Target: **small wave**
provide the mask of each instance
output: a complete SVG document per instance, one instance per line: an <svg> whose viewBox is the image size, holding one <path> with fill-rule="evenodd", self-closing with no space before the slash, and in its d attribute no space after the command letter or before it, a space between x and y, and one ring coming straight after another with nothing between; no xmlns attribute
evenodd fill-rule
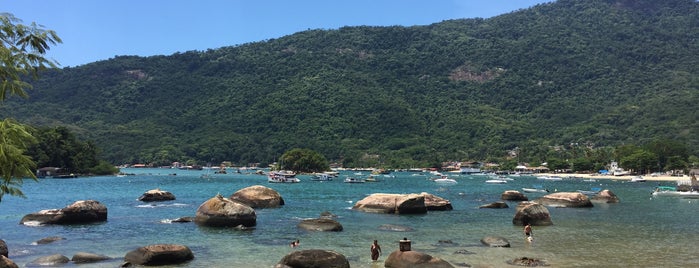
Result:
<svg viewBox="0 0 699 268"><path fill-rule="evenodd" d="M37 221L27 221L22 223L24 224L22 225L29 226L42 226L43 224L41 222Z"/></svg>
<svg viewBox="0 0 699 268"><path fill-rule="evenodd" d="M189 206L188 204L178 203L173 203L171 204L148 204L138 205L135 207L144 208L152 208L169 207L182 207Z"/></svg>

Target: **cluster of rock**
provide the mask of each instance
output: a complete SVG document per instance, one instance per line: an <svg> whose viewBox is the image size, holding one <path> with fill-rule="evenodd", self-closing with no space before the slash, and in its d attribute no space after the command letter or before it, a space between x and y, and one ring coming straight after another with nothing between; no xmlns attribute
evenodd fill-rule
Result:
<svg viewBox="0 0 699 268"><path fill-rule="evenodd" d="M513 219L513 224L518 225L524 225L527 223L537 226L553 225L547 207L587 208L593 207L593 203L619 203L619 198L611 191L606 189L599 192L591 198L586 195L579 192L558 192L545 195L532 201L528 201L528 197L519 191L513 190L506 190L501 195L501 199L507 201L515 201L519 202ZM480 208L508 208L507 202L499 201L480 206Z"/></svg>
<svg viewBox="0 0 699 268"><path fill-rule="evenodd" d="M214 227L254 227L257 223L256 209L278 208L284 205L284 200L278 192L268 187L257 185L239 190L227 198L219 194L203 202L197 209L194 217L182 217L172 222L194 222L199 225ZM611 191L604 190L591 200L584 194L563 192L549 194L532 201L519 191L505 191L501 196L501 200L518 202L512 224L552 225L547 206L560 207L592 207L592 201L610 203L620 201ZM372 213L403 214L423 214L429 211L445 211L453 209L450 201L428 193L423 192L418 194L398 194L374 193L355 203L353 210ZM85 200L76 202L62 209L43 210L36 213L29 214L22 218L21 224L65 224L98 222L107 220L107 207L94 200ZM187 262L195 258L188 246L172 244L157 244L141 247L125 254L123 267L138 265L169 265ZM283 257L275 267L350 267L346 257L334 251L318 249L294 251ZM387 257L384 263L384 267L454 267L449 262L420 252L408 250L396 250ZM76 254L70 259L59 254L42 257L34 261L31 265L58 265L70 262L79 263L99 262L111 258L98 254L82 252ZM296 227L309 231L342 231L343 227L331 212L323 212L319 218L302 220ZM169 201L176 199L172 193L155 188L144 193L138 200L145 202ZM510 247L509 241L503 237L487 236L480 240L484 245L492 247ZM4 241L0 240L0 259L0 267L18 267L7 258L7 250ZM536 265L545 265L542 261L524 257L510 262L516 265L524 263ZM480 208L509 208L506 202L494 202ZM387 230L410 231L409 227L387 225L379 227Z"/></svg>

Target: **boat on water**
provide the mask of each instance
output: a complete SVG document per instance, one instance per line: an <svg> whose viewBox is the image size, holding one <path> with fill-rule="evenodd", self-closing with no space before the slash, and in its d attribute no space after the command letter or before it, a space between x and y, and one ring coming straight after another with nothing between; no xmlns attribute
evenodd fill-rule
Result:
<svg viewBox="0 0 699 268"><path fill-rule="evenodd" d="M433 180L435 183L445 185L451 185L459 183L456 180L449 178L446 176L440 176L442 177Z"/></svg>
<svg viewBox="0 0 699 268"><path fill-rule="evenodd" d="M659 186L655 188L656 189L652 192L652 196L659 197L665 196L670 197L678 197L695 199L699 199L699 192L693 191L677 191L677 187L667 186Z"/></svg>
<svg viewBox="0 0 699 268"><path fill-rule="evenodd" d="M326 173L319 173L321 174L316 174L311 177L311 181L332 181L332 176Z"/></svg>
<svg viewBox="0 0 699 268"><path fill-rule="evenodd" d="M365 182L377 182L380 180L375 179L377 178L372 175L370 175L366 180L365 178Z"/></svg>
<svg viewBox="0 0 699 268"><path fill-rule="evenodd" d="M349 177L345 178L344 182L347 183L365 183L365 180L363 179L352 177Z"/></svg>
<svg viewBox="0 0 699 268"><path fill-rule="evenodd" d="M490 184L505 184L509 181L501 179L500 179L489 179L491 180L486 180L485 183Z"/></svg>
<svg viewBox="0 0 699 268"><path fill-rule="evenodd" d="M635 176L633 177L632 177L630 181L633 182L646 182L646 179L641 176Z"/></svg>
<svg viewBox="0 0 699 268"><path fill-rule="evenodd" d="M268 174L268 182L273 183L297 183L301 180L297 178L295 173L292 171L282 170L280 171L270 171Z"/></svg>
<svg viewBox="0 0 699 268"><path fill-rule="evenodd" d="M548 189L534 188L522 188L523 192L534 193L546 193L550 191Z"/></svg>
<svg viewBox="0 0 699 268"><path fill-rule="evenodd" d="M536 178L540 180L555 181L560 181L564 179L562 177L554 176L539 176Z"/></svg>

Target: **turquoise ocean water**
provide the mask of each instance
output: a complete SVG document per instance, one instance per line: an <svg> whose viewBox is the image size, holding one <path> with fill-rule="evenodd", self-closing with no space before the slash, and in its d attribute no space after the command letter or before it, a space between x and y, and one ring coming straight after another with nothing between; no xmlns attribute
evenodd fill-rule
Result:
<svg viewBox="0 0 699 268"><path fill-rule="evenodd" d="M22 187L27 199L7 196L0 203L0 237L8 244L10 258L22 267L38 257L57 253L70 257L77 252L90 252L112 256L113 260L97 264L73 265L67 267L118 267L127 252L145 245L163 243L183 244L191 248L195 256L193 261L176 267L271 267L292 250L325 249L337 251L348 258L352 267L383 267L383 262L390 252L398 249L398 240L405 238L412 240L412 248L446 260L457 266L467 264L473 267L508 267L507 260L522 257L543 259L553 267L699 267L699 200L672 198L651 198L650 193L659 182L633 183L611 180L584 181L580 179L566 179L562 181L545 181L532 177L517 177L505 185L485 185L486 176L453 175L459 184L447 186L436 185L426 174L399 172L380 177L377 183L351 184L343 183L341 178L354 172L343 173L340 178L329 182L312 182L309 176L299 176L303 182L296 184L269 184L264 176L249 174L216 174L207 179L199 178L206 171L188 171L169 169L122 169L138 175L123 177L110 176L68 179L42 179L38 182L26 181ZM551 190L564 191L588 190L594 187L613 190L622 201L618 204L597 204L591 209L549 208L554 226L534 227L534 243L526 243L520 227L512 224L516 203L511 201L509 209L478 209L480 205L498 201L502 192L511 189L515 190L539 184ZM277 190L287 202L282 208L257 210L257 227L251 230L200 227L192 223L168 223L168 219L194 215L199 205L219 193L227 197L238 190L253 185L263 185ZM426 192L451 200L454 210L430 212L424 215L390 215L365 213L351 210L353 203L372 193L415 193ZM62 226L26 226L18 224L24 215L45 209L62 208L76 200L96 199L108 207L108 221L100 224ZM306 232L296 226L304 218L316 218L324 211L334 212L345 229L341 232ZM146 191L157 188L172 192L177 200L158 203L142 203L136 199ZM511 242L511 248L489 248L481 245L480 240L485 236L503 236ZM375 238L384 250L378 262L371 262L369 248ZM385 224L402 225L413 229L407 232L386 231L378 227ZM36 245L34 241L51 236L66 238L50 244ZM294 239L300 239L300 247L293 249L287 245ZM531 200L543 194L525 193ZM439 243L448 239L453 243Z"/></svg>

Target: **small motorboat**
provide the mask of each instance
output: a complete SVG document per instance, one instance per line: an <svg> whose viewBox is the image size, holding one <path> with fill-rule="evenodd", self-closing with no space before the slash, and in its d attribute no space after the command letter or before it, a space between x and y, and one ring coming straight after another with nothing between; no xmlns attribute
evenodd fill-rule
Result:
<svg viewBox="0 0 699 268"><path fill-rule="evenodd" d="M365 180L363 179L361 179L353 177L348 177L346 178L345 178L344 182L347 183L365 183Z"/></svg>
<svg viewBox="0 0 699 268"><path fill-rule="evenodd" d="M311 181L332 181L332 177L328 174L324 173L319 173L321 174L316 174L311 177Z"/></svg>
<svg viewBox="0 0 699 268"><path fill-rule="evenodd" d="M632 177L630 181L633 182L646 182L646 179L641 176L635 176L633 177Z"/></svg>
<svg viewBox="0 0 699 268"><path fill-rule="evenodd" d="M489 180L486 180L485 183L490 184L506 184L507 182L507 180L497 179L493 179Z"/></svg>
<svg viewBox="0 0 699 268"><path fill-rule="evenodd" d="M372 175L370 175L366 180L365 178L365 182L377 182L380 180L375 179L377 178Z"/></svg>

